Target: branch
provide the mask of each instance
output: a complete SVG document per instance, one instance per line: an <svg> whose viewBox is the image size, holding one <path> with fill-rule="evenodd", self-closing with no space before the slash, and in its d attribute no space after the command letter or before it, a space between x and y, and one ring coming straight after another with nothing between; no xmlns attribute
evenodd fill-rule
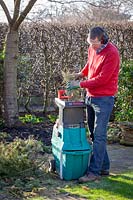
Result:
<svg viewBox="0 0 133 200"><path fill-rule="evenodd" d="M65 4L78 3L85 3L91 6L96 7L100 7L94 3L91 3L87 0L70 0L69 2L69 0L65 2L63 1L65 0L48 0L49 2L54 3L58 3L64 5Z"/></svg>
<svg viewBox="0 0 133 200"><path fill-rule="evenodd" d="M14 30L18 29L18 28L23 21L26 17L27 15L30 11L36 2L38 0L30 0L23 12L21 13L19 17L15 23L13 27Z"/></svg>
<svg viewBox="0 0 133 200"><path fill-rule="evenodd" d="M0 0L0 4L4 11L6 16L9 23L10 25L12 21L12 20L8 9L6 5L3 0Z"/></svg>
<svg viewBox="0 0 133 200"><path fill-rule="evenodd" d="M69 2L69 0L65 2L63 1L65 0L47 0L52 3L52 2L55 3L65 4L78 3L86 3L91 5L95 5L93 3L89 3L88 0L70 0Z"/></svg>
<svg viewBox="0 0 133 200"><path fill-rule="evenodd" d="M20 4L21 0L14 0L14 10L13 19L13 23L16 21L19 15L20 9Z"/></svg>

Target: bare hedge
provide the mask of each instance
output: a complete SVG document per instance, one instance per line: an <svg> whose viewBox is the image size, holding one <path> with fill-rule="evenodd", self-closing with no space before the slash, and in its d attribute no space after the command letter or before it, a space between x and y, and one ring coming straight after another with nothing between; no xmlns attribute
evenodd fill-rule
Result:
<svg viewBox="0 0 133 200"><path fill-rule="evenodd" d="M133 59L133 22L118 24L113 23L107 24L100 23L98 24L80 24L82 23L74 24L59 24L45 23L39 22L37 23L26 23L21 26L19 33L19 45L20 55L18 69L18 89L19 99L22 104L26 104L26 99L28 103L29 103L33 96L43 96L43 104L45 109L50 103L49 99L57 95L57 90L60 86L62 81L61 70L67 69L80 71L79 70L83 67L86 62L87 58L87 51L88 45L86 40L89 28L93 26L100 26L104 27L107 31L109 35L111 41L116 44L119 49L122 60ZM0 34L0 48L7 30L3 24L0 24L1 33ZM24 97L26 98L24 101Z"/></svg>

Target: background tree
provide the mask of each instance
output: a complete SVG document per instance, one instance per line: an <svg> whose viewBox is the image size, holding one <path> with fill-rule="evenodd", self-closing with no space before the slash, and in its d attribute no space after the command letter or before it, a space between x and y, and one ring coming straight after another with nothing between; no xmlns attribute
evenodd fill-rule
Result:
<svg viewBox="0 0 133 200"><path fill-rule="evenodd" d="M21 24L26 17L37 0L29 0L27 6L22 10L24 11L20 11L20 6L22 2L22 0L14 0L14 8L13 17L11 17L10 13L4 1L0 0L0 4L4 11L8 21L8 30L6 38L5 54L4 65L4 115L5 121L8 126L10 126L14 125L18 118L18 114L17 95L17 68L18 48L18 30Z"/></svg>
<svg viewBox="0 0 133 200"><path fill-rule="evenodd" d="M133 1L131 0L117 0L119 1L111 0L63 0L49 0L53 6L47 8L47 16L50 19L55 20L68 21L73 20L71 21L80 20L86 21L91 20L98 22L101 21L115 21L128 20L132 19L133 13ZM40 12L39 16L40 18L44 16L46 12ZM42 13L42 15L40 15L40 13ZM49 12L51 15L48 14Z"/></svg>

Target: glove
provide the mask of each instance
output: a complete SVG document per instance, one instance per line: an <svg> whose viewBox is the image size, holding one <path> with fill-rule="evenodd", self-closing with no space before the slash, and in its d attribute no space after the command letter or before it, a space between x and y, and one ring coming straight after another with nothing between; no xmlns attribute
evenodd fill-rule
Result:
<svg viewBox="0 0 133 200"><path fill-rule="evenodd" d="M74 74L75 76L75 80L78 80L82 78L82 76L83 78L82 73L78 72L80 73L76 73Z"/></svg>
<svg viewBox="0 0 133 200"><path fill-rule="evenodd" d="M80 82L78 81L73 81L75 80L67 82L66 90L67 88L67 90L71 90L80 88Z"/></svg>

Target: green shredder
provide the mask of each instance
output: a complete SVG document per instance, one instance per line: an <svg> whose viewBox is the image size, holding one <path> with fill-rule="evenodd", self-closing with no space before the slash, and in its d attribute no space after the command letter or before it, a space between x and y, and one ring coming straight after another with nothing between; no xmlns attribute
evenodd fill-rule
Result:
<svg viewBox="0 0 133 200"><path fill-rule="evenodd" d="M85 106L84 102L74 102L64 101L57 98L54 99L56 103L59 108L59 118L58 123L55 124L53 128L53 132L51 141L52 143L52 151L55 163L55 171L59 174L61 179L68 180L78 179L80 177L84 175L87 169L89 163L89 159L91 154L91 145L88 143L86 135L86 129L84 123L84 114ZM76 116L75 118L74 120L74 116Z"/></svg>
<svg viewBox="0 0 133 200"><path fill-rule="evenodd" d="M90 149L90 146L86 138L86 129L87 128L78 126L76 127L67 127L65 128L61 125L60 124L57 128L56 125L56 123L53 128L52 141L51 139L52 144L60 149L61 147L62 151L79 151L86 150Z"/></svg>
<svg viewBox="0 0 133 200"><path fill-rule="evenodd" d="M61 179L68 180L72 180L77 179L85 174L89 161L89 157L91 153L91 150L77 151L61 151L63 150L56 148L53 144L52 146L52 150L55 161L55 165L56 171L59 175Z"/></svg>

